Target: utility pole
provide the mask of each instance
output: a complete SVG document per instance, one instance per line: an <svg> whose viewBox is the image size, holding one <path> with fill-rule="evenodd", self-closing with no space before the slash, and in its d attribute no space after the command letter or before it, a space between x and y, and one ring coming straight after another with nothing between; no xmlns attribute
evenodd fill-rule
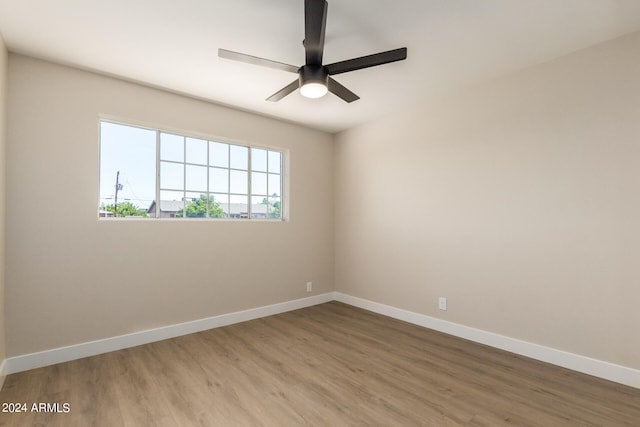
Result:
<svg viewBox="0 0 640 427"><path fill-rule="evenodd" d="M117 217L117 205L118 191L122 189L122 185L119 182L119 171L117 171L115 189L114 208L114 217Z"/></svg>

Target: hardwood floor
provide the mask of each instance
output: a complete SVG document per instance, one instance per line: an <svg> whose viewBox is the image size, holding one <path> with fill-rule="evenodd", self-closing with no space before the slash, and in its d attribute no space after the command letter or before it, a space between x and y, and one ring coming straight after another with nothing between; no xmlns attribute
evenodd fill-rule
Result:
<svg viewBox="0 0 640 427"><path fill-rule="evenodd" d="M640 426L640 390L620 385L525 358L395 320L335 302L164 341L8 376L0 398L1 403L18 402L30 406L36 402L69 404L69 413L0 413L0 425L5 426L253 426L412 426L416 425L433 426Z"/></svg>

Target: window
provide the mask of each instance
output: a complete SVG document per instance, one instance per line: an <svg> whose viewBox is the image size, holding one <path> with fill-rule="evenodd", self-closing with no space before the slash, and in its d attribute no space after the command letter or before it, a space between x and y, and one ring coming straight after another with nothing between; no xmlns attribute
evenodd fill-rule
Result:
<svg viewBox="0 0 640 427"><path fill-rule="evenodd" d="M159 130L142 128L108 121L100 121L100 188L99 217L191 218L282 219L283 152L259 147L246 146L176 134Z"/></svg>

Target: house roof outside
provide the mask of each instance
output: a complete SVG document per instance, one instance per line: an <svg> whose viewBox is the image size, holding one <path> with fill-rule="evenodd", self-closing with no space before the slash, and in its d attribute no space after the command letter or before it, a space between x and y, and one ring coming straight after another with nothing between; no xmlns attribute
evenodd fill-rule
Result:
<svg viewBox="0 0 640 427"><path fill-rule="evenodd" d="M160 200L160 209L161 211L174 213L178 211L184 207L184 201L166 200ZM147 210L148 213L153 213L156 209L156 203L157 202L153 201Z"/></svg>

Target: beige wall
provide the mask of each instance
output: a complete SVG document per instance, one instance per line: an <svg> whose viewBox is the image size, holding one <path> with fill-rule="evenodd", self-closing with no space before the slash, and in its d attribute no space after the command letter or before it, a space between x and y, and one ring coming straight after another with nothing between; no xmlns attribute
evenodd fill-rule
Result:
<svg viewBox="0 0 640 427"><path fill-rule="evenodd" d="M333 215L332 182L333 143L331 135L122 81L10 53L9 58L8 137L7 275L6 286L7 353L10 357L305 297L333 290ZM290 157L290 222L144 221L101 221L97 220L98 187L98 114L252 143L289 149ZM306 293L305 282L314 281L314 294Z"/></svg>
<svg viewBox="0 0 640 427"><path fill-rule="evenodd" d="M6 356L5 343L5 259L5 203L6 183L5 174L6 164L5 160L6 142L6 124L7 78L7 50L1 34L0 35L0 367ZM0 389L2 386L4 379L0 371Z"/></svg>
<svg viewBox="0 0 640 427"><path fill-rule="evenodd" d="M457 94L446 101L425 104L337 135L335 151L335 282L337 291L488 331L638 369L640 365L638 331L640 320L640 59L640 33L635 33ZM449 311L438 311L437 296L448 297Z"/></svg>

